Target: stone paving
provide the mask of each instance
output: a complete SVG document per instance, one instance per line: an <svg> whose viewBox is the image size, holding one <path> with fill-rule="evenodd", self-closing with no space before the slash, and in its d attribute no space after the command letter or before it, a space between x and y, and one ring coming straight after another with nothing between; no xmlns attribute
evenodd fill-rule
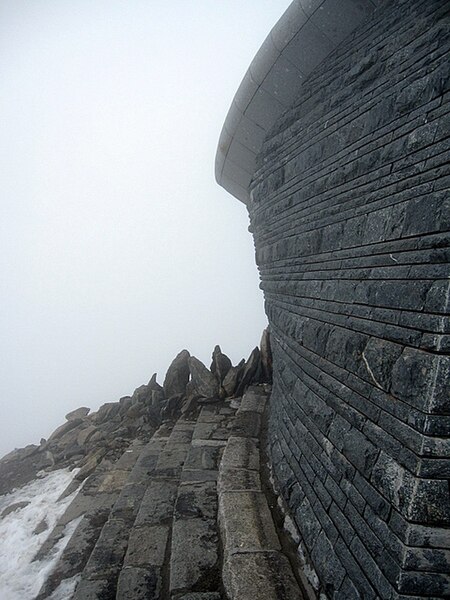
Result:
<svg viewBox="0 0 450 600"><path fill-rule="evenodd" d="M265 386L249 387L242 398L203 404L197 416L184 415L173 423L163 423L148 443L133 443L116 462L99 468L89 477L40 552L39 558L45 558L61 537L66 524L76 518L81 518L57 566L36 600L48 599L61 582L75 576L79 579L72 600L248 600L299 600L303 598L287 558L283 553L260 479L259 438L264 409L268 395Z"/></svg>

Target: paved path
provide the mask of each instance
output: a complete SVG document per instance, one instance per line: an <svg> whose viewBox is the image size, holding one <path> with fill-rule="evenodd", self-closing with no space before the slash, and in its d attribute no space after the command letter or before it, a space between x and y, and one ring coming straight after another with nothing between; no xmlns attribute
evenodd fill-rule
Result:
<svg viewBox="0 0 450 600"><path fill-rule="evenodd" d="M302 600L302 596L288 560L282 551L266 498L261 486L259 439L267 395L262 385L248 388L243 398L203 405L196 417L183 416L174 423L163 423L147 444L134 442L114 464L102 463L87 480L38 554L41 559L49 554L62 536L66 525L77 518L79 522L54 571L36 600L48 599L60 584L76 576L78 582L72 600L243 600Z"/></svg>

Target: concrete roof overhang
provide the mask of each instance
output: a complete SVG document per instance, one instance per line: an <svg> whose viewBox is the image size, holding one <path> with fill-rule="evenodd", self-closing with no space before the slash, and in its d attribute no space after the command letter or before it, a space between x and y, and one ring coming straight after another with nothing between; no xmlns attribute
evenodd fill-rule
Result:
<svg viewBox="0 0 450 600"><path fill-rule="evenodd" d="M249 186L256 169L256 159L266 134L280 115L298 98L303 82L348 35L373 12L381 0L294 0L269 34L253 60L240 85L227 115L220 137L216 156L215 173L217 182L235 197L245 203L249 200Z"/></svg>

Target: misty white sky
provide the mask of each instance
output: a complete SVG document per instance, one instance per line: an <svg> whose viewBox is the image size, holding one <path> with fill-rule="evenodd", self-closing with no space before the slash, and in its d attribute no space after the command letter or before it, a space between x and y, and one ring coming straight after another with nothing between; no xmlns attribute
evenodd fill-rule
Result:
<svg viewBox="0 0 450 600"><path fill-rule="evenodd" d="M156 371L161 382L173 357L184 347L208 364L216 342L236 362L255 346L266 323L246 208L214 183L213 166L218 137L230 103L250 61L291 0L0 0L0 454L48 436L68 411L84 404L93 408L129 394Z"/></svg>

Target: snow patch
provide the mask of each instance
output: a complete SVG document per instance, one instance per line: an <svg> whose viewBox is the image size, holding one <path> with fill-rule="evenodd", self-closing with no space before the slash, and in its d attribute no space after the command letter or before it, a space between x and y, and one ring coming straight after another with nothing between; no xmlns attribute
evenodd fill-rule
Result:
<svg viewBox="0 0 450 600"><path fill-rule="evenodd" d="M77 575L71 578L63 580L55 591L51 595L47 600L69 600L73 595L80 579L81 579L81 575Z"/></svg>
<svg viewBox="0 0 450 600"><path fill-rule="evenodd" d="M74 520L66 526L63 537L57 543L50 557L43 561L33 561L34 556L50 534L55 525L77 493L76 491L62 500L58 500L78 470L61 469L48 474L35 480L23 487L0 497L0 515L7 506L21 502L29 502L29 504L10 513L0 520L0 587L2 600L33 600L55 565L80 519ZM47 528L40 533L33 533L44 520ZM61 596L62 600L71 596Z"/></svg>

